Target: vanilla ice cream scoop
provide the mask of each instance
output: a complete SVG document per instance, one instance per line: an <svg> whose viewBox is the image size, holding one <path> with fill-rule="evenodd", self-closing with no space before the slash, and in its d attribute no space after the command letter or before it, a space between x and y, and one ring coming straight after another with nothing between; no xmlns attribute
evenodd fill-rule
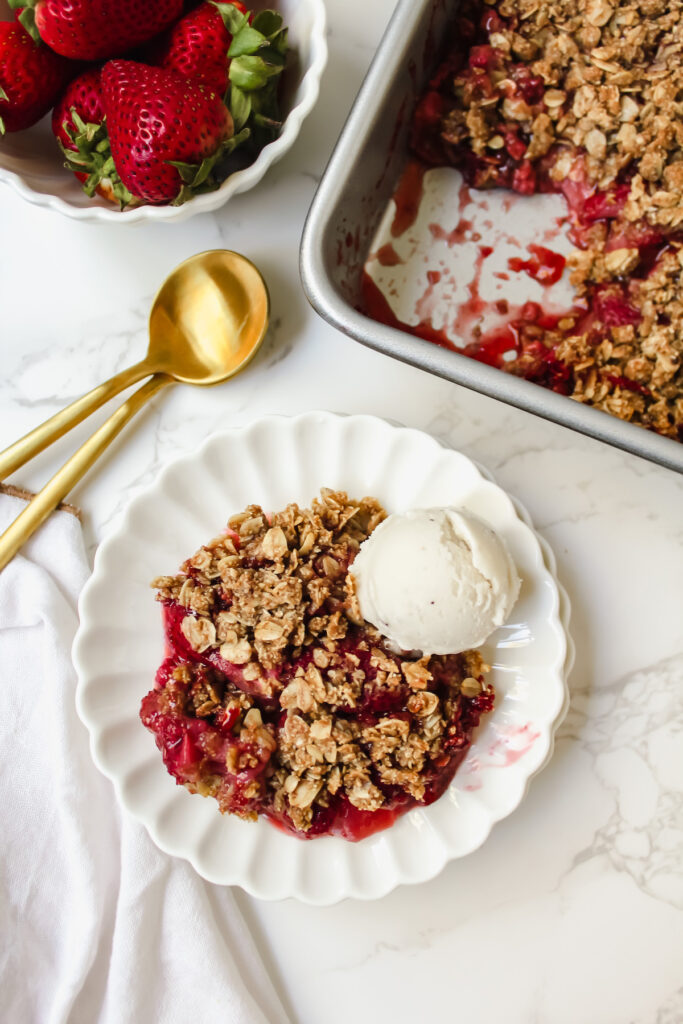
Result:
<svg viewBox="0 0 683 1024"><path fill-rule="evenodd" d="M363 543L350 569L363 617L402 650L419 650L426 654L457 653L480 645L509 615L519 594L520 582L514 563L502 539L479 517L462 509L435 508L415 510L388 516Z"/></svg>

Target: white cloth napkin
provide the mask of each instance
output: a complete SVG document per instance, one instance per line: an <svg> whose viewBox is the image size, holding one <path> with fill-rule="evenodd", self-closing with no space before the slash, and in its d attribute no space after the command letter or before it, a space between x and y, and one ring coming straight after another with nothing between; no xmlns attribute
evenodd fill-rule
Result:
<svg viewBox="0 0 683 1024"><path fill-rule="evenodd" d="M75 675L69 654L77 625L77 597L89 573L79 522L71 514L59 511L44 526L0 576L0 1019L15 1024L220 1024L280 1024L287 1019L230 890L205 884L189 865L158 852L142 827L118 811L112 786L95 768L89 754L87 732L74 711ZM20 500L0 494L0 528L4 529L24 505Z"/></svg>

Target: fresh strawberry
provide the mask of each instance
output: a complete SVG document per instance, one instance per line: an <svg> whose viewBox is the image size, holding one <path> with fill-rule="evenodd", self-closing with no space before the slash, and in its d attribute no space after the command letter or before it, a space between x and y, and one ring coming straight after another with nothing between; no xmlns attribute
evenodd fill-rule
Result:
<svg viewBox="0 0 683 1024"><path fill-rule="evenodd" d="M218 4L205 0L174 24L159 40L152 43L152 47L145 57L149 63L176 71L183 76L200 82L221 96L225 95L228 85L229 51L233 38L228 30ZM247 15L247 9L238 0L222 5L235 7L240 14Z"/></svg>
<svg viewBox="0 0 683 1024"><path fill-rule="evenodd" d="M119 178L111 154L106 127L99 68L90 68L67 86L54 109L52 117L52 128L66 159L66 167L73 171L89 196L97 192L108 200L119 203L122 208L130 204L133 198Z"/></svg>
<svg viewBox="0 0 683 1024"><path fill-rule="evenodd" d="M21 22L36 40L40 38L59 54L74 59L90 61L100 60L119 55L147 41L165 29L182 14L184 0L108 0L8 0L13 9L23 8L20 17Z"/></svg>
<svg viewBox="0 0 683 1024"><path fill-rule="evenodd" d="M103 123L105 115L103 107L99 68L95 67L86 71L68 85L54 108L52 118L52 129L59 142L67 149L74 150L73 133L78 129L72 115L76 115L83 122L99 126Z"/></svg>
<svg viewBox="0 0 683 1024"><path fill-rule="evenodd" d="M112 157L121 180L133 195L151 204L182 203L196 193L215 189L220 185L219 161L248 136L248 129L235 136L232 117L221 98L213 92L169 70L151 67L131 61L115 60L105 65L101 73L103 100Z"/></svg>
<svg viewBox="0 0 683 1024"><path fill-rule="evenodd" d="M2 21L0 25L0 134L22 130L36 123L52 107L59 92L70 73L69 62L52 52L48 47L37 44L20 24Z"/></svg>
<svg viewBox="0 0 683 1024"><path fill-rule="evenodd" d="M255 148L259 149L273 138L280 126L277 96L278 79L284 68L287 50L287 32L278 13L266 10L253 15L237 0L230 3L205 0L181 19L156 43L148 58L149 62L175 71L191 80L199 81L227 99L237 130L249 126Z"/></svg>

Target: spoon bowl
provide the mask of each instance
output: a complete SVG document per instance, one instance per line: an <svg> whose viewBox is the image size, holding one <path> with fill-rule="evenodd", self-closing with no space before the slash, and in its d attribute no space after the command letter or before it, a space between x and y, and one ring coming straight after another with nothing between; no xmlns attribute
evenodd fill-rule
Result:
<svg viewBox="0 0 683 1024"><path fill-rule="evenodd" d="M150 372L167 374L179 382L197 385L212 385L228 379L241 371L253 357L263 341L268 326L270 306L267 288L259 270L245 256L226 250L215 250L194 255L179 265L164 282L154 301L149 320L149 347L146 362Z"/></svg>

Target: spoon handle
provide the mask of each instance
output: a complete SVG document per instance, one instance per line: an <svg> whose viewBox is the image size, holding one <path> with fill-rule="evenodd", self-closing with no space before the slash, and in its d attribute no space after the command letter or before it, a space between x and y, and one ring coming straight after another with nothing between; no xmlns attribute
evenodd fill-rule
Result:
<svg viewBox="0 0 683 1024"><path fill-rule="evenodd" d="M65 434L107 401L152 372L147 363L143 361L117 374L51 417L0 453L0 482Z"/></svg>
<svg viewBox="0 0 683 1024"><path fill-rule="evenodd" d="M174 381L172 377L157 373L130 397L119 408L63 466L34 498L0 537L0 570L4 569L24 543L48 517L143 405L160 389Z"/></svg>

